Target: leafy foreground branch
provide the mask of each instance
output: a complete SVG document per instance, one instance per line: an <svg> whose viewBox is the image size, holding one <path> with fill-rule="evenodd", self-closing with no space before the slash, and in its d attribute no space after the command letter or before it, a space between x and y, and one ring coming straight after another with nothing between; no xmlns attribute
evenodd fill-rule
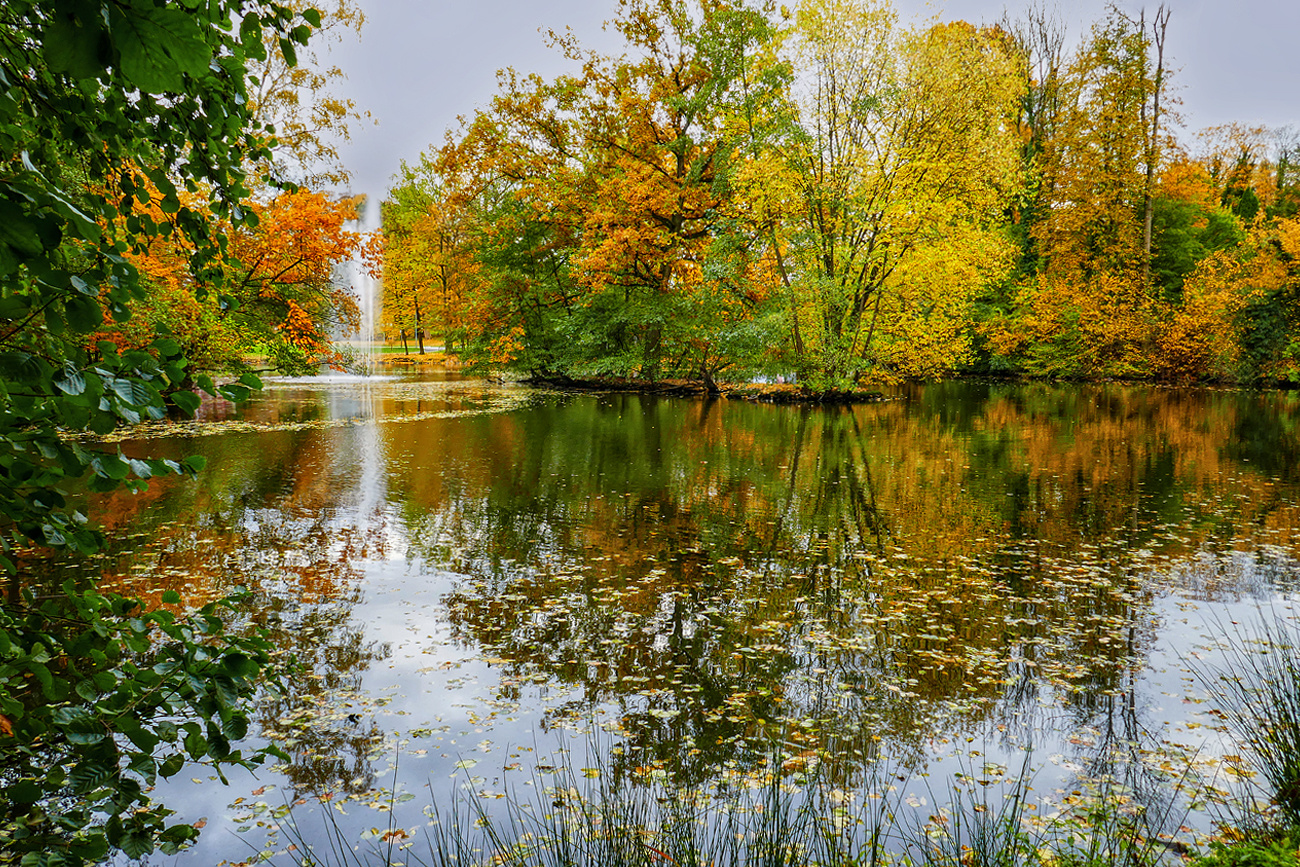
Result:
<svg viewBox="0 0 1300 867"><path fill-rule="evenodd" d="M35 595L51 578L25 570L15 552L35 544L89 555L104 541L67 493L75 486L103 492L124 485L139 491L153 475L197 473L202 460L144 460L76 438L82 433L108 434L120 425L193 413L200 403L194 387L237 401L259 385L255 376L221 387L194 373L194 354L161 323L125 348L102 334L131 320L146 299L151 278L138 264L163 239L185 252L177 270L223 313L235 308L231 283L240 273L229 235L257 224L252 191L275 182L262 174L276 141L249 99L253 68L277 50L289 67L322 18L317 10L265 0L7 0L0 4L0 564L9 573L11 593L0 611L0 864L77 865L102 860L113 846L136 858L160 847L169 851L193 838L195 828L166 824L167 810L146 796L156 777L176 773L188 758L226 766L251 760L232 747L249 725L240 709L269 657L262 639L226 634L229 601L181 617L68 583L51 599Z"/></svg>
<svg viewBox="0 0 1300 867"><path fill-rule="evenodd" d="M259 635L232 635L226 627L239 598L223 600L181 617L166 610L142 612L135 601L66 587L63 595L40 600L28 592L22 604L0 606L0 730L0 777L5 793L0 802L0 861L30 865L84 864L103 860L113 847L136 859L158 849L170 854L199 834L191 824L166 824L171 811L150 801L148 791L158 779L175 775L188 762L207 762L219 776L223 766L250 766L264 759L265 750L247 756L233 745L247 734L249 720L242 707L250 699L271 659L269 642ZM171 590L164 601L181 602Z"/></svg>

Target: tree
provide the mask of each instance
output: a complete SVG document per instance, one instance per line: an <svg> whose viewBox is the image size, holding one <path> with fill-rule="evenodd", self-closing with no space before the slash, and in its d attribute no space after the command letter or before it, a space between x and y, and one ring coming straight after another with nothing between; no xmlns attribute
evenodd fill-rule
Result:
<svg viewBox="0 0 1300 867"><path fill-rule="evenodd" d="M1017 132L1021 143L1020 157L1023 182L1008 216L1016 239L1022 250L1016 272L1021 277L1034 273L1038 265L1039 254L1033 229L1043 218L1051 196L1043 182L1043 162L1049 145L1059 129L1064 115L1065 32L1061 22L1037 4L1028 9L1020 20L1004 20L1002 27L1023 59L1020 68L1024 77L1020 109L1017 119Z"/></svg>
<svg viewBox="0 0 1300 867"><path fill-rule="evenodd" d="M320 23L319 14L258 0L210 0L181 7L152 0L13 0L0 7L0 487L0 559L11 574L19 572L14 548L32 543L89 552L101 539L64 495L65 483L86 476L92 489L142 485L155 473L195 473L202 462L129 459L67 437L66 432L106 433L118 425L165 414L163 394L186 379L181 343L162 333L143 347L120 352L112 342L87 340L108 319L125 323L144 293L144 276L132 262L157 236L181 238L199 297L227 294L220 280L230 256L223 229L254 226L247 167L270 157L266 136L249 107L249 65L265 57L267 35L290 57ZM156 776L174 774L188 757L218 765L250 761L233 746L247 724L240 706L269 660L265 643L226 633L215 607L182 618L166 612L140 614L135 603L69 584L53 596L37 599L38 576L17 574L0 615L0 755L6 788L0 802L0 839L6 857L28 864L77 864L102 860L113 845L138 858L160 845L173 850L197 833L191 826L166 826L167 809L151 803L146 790ZM203 377L204 388L231 398L246 396L255 377L219 388ZM191 411L198 396L178 391L172 400ZM173 643L162 647L149 638L156 628Z"/></svg>
<svg viewBox="0 0 1300 867"><path fill-rule="evenodd" d="M1113 8L1106 19L1094 26L1089 38L1072 60L1067 75L1067 107L1062 127L1049 145L1044 168L1045 182L1050 191L1051 218L1039 224L1039 240L1046 257L1044 273L1085 279L1099 272L1135 272L1141 270L1142 242L1142 218L1146 189L1147 160L1150 148L1144 120L1153 87L1148 56L1146 33Z"/></svg>
<svg viewBox="0 0 1300 867"><path fill-rule="evenodd" d="M359 34L366 20L361 8L349 0L332 0L315 5L319 24L311 25L310 48L300 64L293 43L281 44L279 34L271 31L263 33L264 55L250 70L250 100L255 119L275 135L270 156L260 169L278 177L313 186L347 184L351 175L342 163L338 146L350 138L350 125L371 116L359 110L353 101L338 96L328 90L331 82L347 77L338 65L323 65L319 54L323 45L341 42L346 33ZM291 0L285 7L300 12L312 7L302 0Z"/></svg>
<svg viewBox="0 0 1300 867"><path fill-rule="evenodd" d="M128 321L107 325L94 336L111 341L120 350L145 348L160 328L179 343L188 360L190 376L175 386L191 389L193 375L248 370L247 357L264 357L272 369L289 374L309 374L325 364L341 367L347 359L332 345L332 334L357 327L358 309L355 297L334 282L336 267L354 258L362 248L363 236L348 227L356 219L357 199L338 199L300 189L246 205L257 218L256 226L228 227L228 256L222 277L228 289L223 300L211 296L186 266L195 250L176 236L150 238L146 246L127 257L142 274L142 293Z"/></svg>
<svg viewBox="0 0 1300 867"><path fill-rule="evenodd" d="M1150 100L1143 103L1142 117L1145 140L1144 158L1145 168L1145 178L1143 202L1143 284L1149 291L1151 287L1151 264L1156 172L1160 161L1163 128L1162 99L1166 94L1165 44L1170 11L1162 2L1152 17L1149 46L1154 52L1154 63L1151 75ZM1139 18L1138 29L1146 33L1145 8Z"/></svg>
<svg viewBox="0 0 1300 867"><path fill-rule="evenodd" d="M1261 214L1262 209L1271 207L1277 194L1273 168L1270 162L1271 136L1268 129L1261 126L1249 127L1235 122L1204 129L1197 133L1199 148L1198 159L1210 178L1218 194L1220 204L1248 224Z"/></svg>
<svg viewBox="0 0 1300 867"><path fill-rule="evenodd" d="M1024 362L1031 372L1052 375L1141 375L1150 372L1146 349L1152 341L1158 300L1150 279L1157 174L1168 147L1162 124L1169 115L1164 98L1168 87L1163 50L1166 13L1158 10L1152 35L1147 32L1145 14L1135 21L1113 6L1071 59L1060 82L1062 109L1058 127L1045 144L1041 162L1042 216L1032 228L1039 259L1036 275L1020 285L1013 322L996 341L1005 353L1030 343Z"/></svg>
<svg viewBox="0 0 1300 867"><path fill-rule="evenodd" d="M426 225L425 254L406 261L423 263L425 285L432 285L433 268L449 249L474 250L472 272L462 257L459 273L472 276L473 289L462 302L472 355L492 364L511 364L542 375L583 373L632 374L652 380L675 372L705 380L736 363L752 363L765 341L754 339L753 316L773 280L752 225L740 217L734 185L736 168L785 74L769 47L775 31L763 13L739 3L690 4L676 0L626 0L615 23L630 50L617 60L584 51L569 38L555 39L583 71L549 82L502 72L500 95L430 161L438 179L405 184L394 193L394 220L403 211L402 196L425 196L441 217ZM403 250L415 250L411 223L392 225L403 240L389 251L385 267L401 269Z"/></svg>
<svg viewBox="0 0 1300 867"><path fill-rule="evenodd" d="M1007 128L1022 87L1018 59L999 33L960 22L900 33L889 6L846 0L809 0L797 8L798 59L810 79L800 106L803 134L788 151L787 164L797 196L785 233L796 289L789 314L806 350L798 362L801 379L816 388L843 387L861 378L933 374L960 359L968 349L964 332L958 325L979 286L1005 265L1009 251L993 231L1016 181L1016 143ZM943 265L964 279L954 285L922 278L923 269L906 267L913 258ZM914 341L922 332L935 340Z"/></svg>
<svg viewBox="0 0 1300 867"><path fill-rule="evenodd" d="M625 352L626 367L653 381L667 364L692 372L712 388L715 373L743 359L719 344L737 343L758 304L771 290L771 271L760 266L762 236L738 216L734 181L739 153L749 149L787 77L769 51L775 30L762 12L739 4L702 4L698 8L673 0L624 4L624 14L616 23L632 51L631 59L610 63L587 57L585 85L593 97L581 108L580 127L588 157L588 185L595 200L583 223L582 243L574 258L578 281L592 294L591 307L604 309L612 296L621 297L624 316L615 321L619 335L605 327L604 342Z"/></svg>
<svg viewBox="0 0 1300 867"><path fill-rule="evenodd" d="M1291 126L1275 129L1273 134L1276 151L1276 200L1273 206L1271 216L1288 218L1295 217L1300 210L1300 175L1297 171L1297 160L1300 155L1300 130Z"/></svg>
<svg viewBox="0 0 1300 867"><path fill-rule="evenodd" d="M465 227L470 214L447 199L427 158L417 167L403 165L400 183L394 186L384 207L385 245L383 259L384 317L390 328L398 331L405 347L409 333L416 340L420 353L424 354L425 329L432 326L443 334L445 347L450 350L454 339L463 338L467 304L472 294L477 269Z"/></svg>
<svg viewBox="0 0 1300 867"><path fill-rule="evenodd" d="M229 248L237 263L232 279L232 293L238 304L223 317L238 334L237 352L244 353L260 347L278 370L309 373L324 364L340 365L343 360L331 343L332 333L356 329L360 317L355 296L334 282L335 268L358 255L364 239L348 225L357 219L358 198L332 199L323 193L300 190L279 195L265 205L252 205L259 218L256 228L234 231Z"/></svg>

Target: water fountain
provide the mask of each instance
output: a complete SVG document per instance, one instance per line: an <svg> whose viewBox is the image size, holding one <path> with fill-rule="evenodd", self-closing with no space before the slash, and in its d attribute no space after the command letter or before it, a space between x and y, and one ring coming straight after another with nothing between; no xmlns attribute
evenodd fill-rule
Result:
<svg viewBox="0 0 1300 867"><path fill-rule="evenodd" d="M359 356L352 372L368 376L374 373L378 322L381 309L381 283L370 272L359 252L354 258L343 267L340 277L357 295L360 314L359 328L345 340ZM381 223L379 199L366 194L358 210L358 218L351 227L355 231L367 233L377 230Z"/></svg>

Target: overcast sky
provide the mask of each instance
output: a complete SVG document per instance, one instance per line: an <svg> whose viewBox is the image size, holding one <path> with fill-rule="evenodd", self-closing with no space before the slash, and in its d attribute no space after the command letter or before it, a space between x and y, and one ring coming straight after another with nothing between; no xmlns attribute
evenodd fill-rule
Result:
<svg viewBox="0 0 1300 867"><path fill-rule="evenodd" d="M375 117L377 126L358 126L342 154L354 177L354 191L383 197L402 160L412 161L456 126L458 116L471 114L494 94L497 70L508 66L549 77L568 70L565 60L547 45L541 30L571 28L585 46L615 53L620 49L616 35L601 28L616 10L617 0L358 0L368 19L359 40L344 40L328 57L348 74L338 89ZM1185 122L1184 139L1202 127L1234 121L1272 126L1300 123L1300 3L1295 0L1172 0L1167 47ZM1027 5L1026 0L950 0L942 4L920 0L894 0L903 19L914 21L937 14L947 20L962 19L977 23L999 21L1005 8L1017 16ZM1104 14L1105 2L1067 2L1057 7L1072 42ZM1142 4L1126 0L1120 6L1136 11Z"/></svg>

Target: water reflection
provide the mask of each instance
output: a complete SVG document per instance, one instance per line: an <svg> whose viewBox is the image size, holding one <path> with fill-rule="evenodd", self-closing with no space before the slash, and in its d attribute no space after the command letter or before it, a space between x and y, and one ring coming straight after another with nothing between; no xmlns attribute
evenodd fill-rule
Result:
<svg viewBox="0 0 1300 867"><path fill-rule="evenodd" d="M773 737L795 758L823 755L834 779L855 779L873 754L918 770L970 738L1008 757L1026 744L1060 759L1060 778L1114 771L1117 758L1138 758L1173 727L1196 725L1195 707L1169 709L1188 688L1168 650L1204 627L1181 606L1267 598L1295 589L1297 528L1294 395L1164 389L952 383L903 389L891 401L855 407L787 407L618 395L538 394L471 381L284 383L242 412L188 438L127 442L125 450L205 455L209 469L197 483L158 483L146 495L102 497L94 506L112 531L133 530L102 563L106 581L151 596L173 588L195 602L245 586L256 594L249 620L272 626L282 646L313 672L260 710L263 732L292 754L279 779L290 800L374 790L398 759L405 782L433 787L415 803L450 794L437 783L476 764L508 769L558 733L600 722L617 744L598 760L615 780L636 780L661 769L690 785L713 779L724 764L759 766ZM1154 803L1168 794L1155 774L1139 786ZM471 784L501 787L504 769Z"/></svg>

